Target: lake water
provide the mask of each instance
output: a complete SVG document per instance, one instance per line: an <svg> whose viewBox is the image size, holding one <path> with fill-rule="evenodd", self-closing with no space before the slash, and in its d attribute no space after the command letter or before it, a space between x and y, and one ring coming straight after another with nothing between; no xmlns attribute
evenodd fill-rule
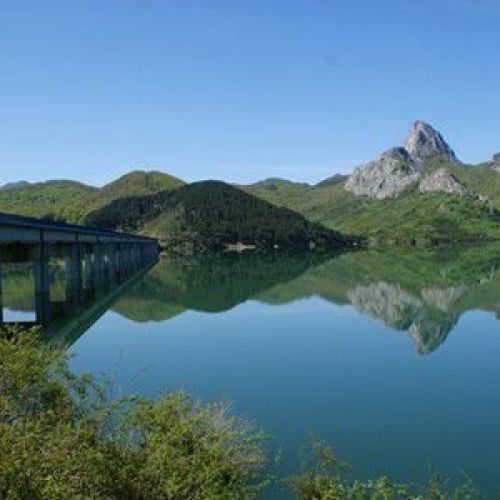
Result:
<svg viewBox="0 0 500 500"><path fill-rule="evenodd" d="M71 344L71 366L74 371L106 375L120 394L138 393L152 397L164 391L184 389L202 400L230 400L235 412L249 417L271 436L270 450L282 457L274 472L283 476L297 471L313 438L329 442L341 458L353 465L354 475L368 478L385 474L397 479L415 481L427 478L433 469L455 479L469 474L480 488L489 493L500 490L498 451L500 447L500 325L500 246L404 252L392 251L363 251L332 255L234 255L184 259L162 258L161 262L111 300L106 307L110 307L94 324L63 335ZM18 297L7 303L4 313L16 318L29 314L30 300Z"/></svg>

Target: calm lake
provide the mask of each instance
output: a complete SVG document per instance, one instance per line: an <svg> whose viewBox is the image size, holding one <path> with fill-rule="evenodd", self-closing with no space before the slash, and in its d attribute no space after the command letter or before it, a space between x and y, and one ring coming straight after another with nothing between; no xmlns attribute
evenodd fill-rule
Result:
<svg viewBox="0 0 500 500"><path fill-rule="evenodd" d="M372 477L387 474L394 478L412 481L427 478L432 469L456 479L468 474L482 490L491 493L500 490L498 451L500 447L500 328L497 319L500 312L500 246L418 251L363 251L331 255L225 255L201 258L162 258L159 263L96 309L94 317L78 327L55 329L50 335L71 345L73 371L102 374L111 379L118 394L137 393L153 397L161 392L184 389L202 400L230 400L236 413L246 415L272 436L268 447L281 458L272 471L283 476L298 471L313 438L330 443L340 457L352 465L355 476ZM23 281L30 272L17 269L4 272L4 316L12 321L28 318L33 305L23 293Z"/></svg>

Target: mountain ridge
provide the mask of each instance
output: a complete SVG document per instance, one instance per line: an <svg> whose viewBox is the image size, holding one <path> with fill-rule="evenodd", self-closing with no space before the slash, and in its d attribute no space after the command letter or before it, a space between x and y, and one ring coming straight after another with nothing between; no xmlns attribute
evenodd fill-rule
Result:
<svg viewBox="0 0 500 500"><path fill-rule="evenodd" d="M292 210L309 221L356 238L361 238L373 244L394 244L427 245L500 239L500 154L496 154L489 160L477 165L462 163L440 133L426 122L420 120L413 123L403 145L387 149L376 159L355 168L349 176L336 174L314 185L275 178L265 179L249 185L237 185L233 187L277 207ZM158 194L162 192L174 192L188 185L182 180L162 172L133 171L101 188L95 188L71 181L51 181L0 191L0 211L83 223L90 214L100 210L114 212L117 205L126 207L125 214L133 205L139 211L131 215L141 221L141 198L158 195L162 202L169 196ZM258 234L258 221L254 231Z"/></svg>

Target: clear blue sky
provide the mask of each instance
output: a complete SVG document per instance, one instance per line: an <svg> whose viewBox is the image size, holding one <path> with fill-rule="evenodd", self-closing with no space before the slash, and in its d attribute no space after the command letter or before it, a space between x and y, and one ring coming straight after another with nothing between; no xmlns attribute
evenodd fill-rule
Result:
<svg viewBox="0 0 500 500"><path fill-rule="evenodd" d="M500 1L493 0L0 0L0 183L22 179L72 178L100 185L133 168L157 168L188 180L216 178L243 183L272 175L313 182L337 172L347 172L358 163L370 159L384 148L401 143L412 120L425 119L441 130L463 160L473 162L485 160L500 148Z"/></svg>

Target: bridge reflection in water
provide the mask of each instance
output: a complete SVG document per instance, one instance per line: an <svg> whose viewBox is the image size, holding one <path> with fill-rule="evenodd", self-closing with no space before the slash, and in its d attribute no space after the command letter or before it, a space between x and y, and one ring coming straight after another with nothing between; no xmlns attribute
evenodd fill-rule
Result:
<svg viewBox="0 0 500 500"><path fill-rule="evenodd" d="M46 222L36 219L0 214L0 324L29 323L42 325L46 334L57 331L59 337L69 335L71 331L78 330L80 324L87 327L105 311L113 300L126 284L132 281L157 261L159 252L157 240L149 238L73 225ZM24 312L14 314L12 310Z"/></svg>

